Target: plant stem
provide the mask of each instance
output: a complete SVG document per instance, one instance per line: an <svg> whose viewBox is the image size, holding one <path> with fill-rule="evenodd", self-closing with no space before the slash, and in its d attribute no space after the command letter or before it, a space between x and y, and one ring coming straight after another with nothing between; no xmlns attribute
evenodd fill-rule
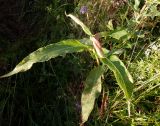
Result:
<svg viewBox="0 0 160 126"><path fill-rule="evenodd" d="M130 111L131 107L130 104L130 100L127 101L128 109L128 114L129 118L131 114Z"/></svg>

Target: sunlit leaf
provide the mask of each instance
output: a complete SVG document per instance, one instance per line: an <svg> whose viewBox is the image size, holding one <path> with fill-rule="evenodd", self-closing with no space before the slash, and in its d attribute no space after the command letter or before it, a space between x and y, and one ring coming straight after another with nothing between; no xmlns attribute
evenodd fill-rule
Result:
<svg viewBox="0 0 160 126"><path fill-rule="evenodd" d="M80 25L83 30L87 35L92 36L92 34L89 28L81 21L79 19L73 15L71 14L66 15L69 17L79 25Z"/></svg>
<svg viewBox="0 0 160 126"><path fill-rule="evenodd" d="M146 14L143 15L145 16L149 16L153 18L156 16L160 16L160 13L158 9L157 11L157 6L156 5L152 5L150 8L150 11Z"/></svg>
<svg viewBox="0 0 160 126"><path fill-rule="evenodd" d="M84 90L82 94L81 102L82 108L82 123L85 123L87 121L90 114L94 106L95 99L98 97L101 91L101 77L105 70L103 66L99 66L97 67L92 70L91 71L88 76L85 82L85 86Z"/></svg>
<svg viewBox="0 0 160 126"><path fill-rule="evenodd" d="M60 42L59 42L55 44L51 44L45 47L40 48L29 55L22 60L14 69L14 70L9 73L5 75L1 76L1 78L10 76L17 73L26 71L31 68L34 63L47 61L58 56L59 56L69 53L78 52L83 51L83 50L88 48L89 47L83 44L79 42L81 41L75 40L65 40Z"/></svg>
<svg viewBox="0 0 160 126"><path fill-rule="evenodd" d="M128 35L128 33L126 29L122 29L118 30L112 31L114 32L109 35L109 36L118 40L123 37L127 35Z"/></svg>
<svg viewBox="0 0 160 126"><path fill-rule="evenodd" d="M80 40L80 42L86 45L93 46L93 42L88 38L84 38Z"/></svg>
<svg viewBox="0 0 160 126"><path fill-rule="evenodd" d="M107 23L107 28L110 30L114 30L113 24L111 19L110 21L109 19L108 25Z"/></svg>
<svg viewBox="0 0 160 126"><path fill-rule="evenodd" d="M131 98L133 91L133 81L132 77L127 69L121 60L115 55L112 55L103 59L102 60L103 63L107 65L110 70L113 71L114 74L118 84L123 91L126 98L127 99L129 100Z"/></svg>
<svg viewBox="0 0 160 126"><path fill-rule="evenodd" d="M135 0L134 8L137 10L139 9L140 1L141 0Z"/></svg>

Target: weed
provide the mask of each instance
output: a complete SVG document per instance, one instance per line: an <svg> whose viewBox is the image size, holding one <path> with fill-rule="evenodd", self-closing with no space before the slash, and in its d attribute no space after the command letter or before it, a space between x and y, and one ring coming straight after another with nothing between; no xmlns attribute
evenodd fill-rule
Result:
<svg viewBox="0 0 160 126"><path fill-rule="evenodd" d="M54 60L34 65L33 69L25 73L14 76L7 79L0 80L0 108L0 125L42 125L75 126L81 124L81 106L83 111L82 117L82 121L88 120L85 125L105 126L106 125L160 125L160 84L159 43L159 8L160 2L157 0L112 0L102 0L98 1L94 0L88 1L83 0L71 2L73 1L49 1L39 0L35 1L25 0L21 2L23 10L18 18L23 22L27 22L30 33L26 32L19 38L12 33L6 32L8 37L0 35L2 45L0 48L1 55L0 59L1 61L0 65L3 73L14 66L22 57L39 47L52 43L65 39L73 39L77 38L84 45L90 48L87 52L62 55ZM105 69L105 73L101 76L102 82L98 77L102 72L101 65L110 61L100 60L105 56L115 59L111 55L118 55L121 60L111 61L117 65L116 61L123 61L127 66L127 70L131 72L134 82L133 94L127 107L125 94L123 87L119 83L113 74L108 68L114 71L111 66ZM89 27L88 29L80 23L82 30L75 23L70 21L64 14L65 10L68 13L74 11L74 15L83 21ZM92 99L96 97L101 88L98 83L102 83L102 91L100 95L91 106L88 102L93 100L85 96L85 91L91 89L86 87L87 83L91 87L96 96ZM35 61L35 55L33 55L19 65L22 65L27 61ZM90 82L97 78L97 89L90 83ZM9 38L16 43L9 52L10 45L14 45L8 41ZM36 58L36 62L43 59L48 60L49 57ZM29 64L22 70L26 70L33 64ZM81 95L81 91L84 99L80 104ZM91 37L89 39L83 32L83 30ZM92 44L94 40L94 51L90 51L93 49ZM86 111L84 105L89 106ZM0 31L3 34L6 29ZM81 39L83 35L87 38ZM84 119L83 114L87 114ZM129 111L130 116L128 116L128 107ZM117 81L120 87L116 85ZM95 107L91 113L92 107ZM97 41L101 42L101 46ZM93 75L97 72L97 76ZM4 47L7 50L4 52ZM90 114L89 118L87 112ZM94 69L89 72L93 67ZM86 80L88 73L89 75Z"/></svg>

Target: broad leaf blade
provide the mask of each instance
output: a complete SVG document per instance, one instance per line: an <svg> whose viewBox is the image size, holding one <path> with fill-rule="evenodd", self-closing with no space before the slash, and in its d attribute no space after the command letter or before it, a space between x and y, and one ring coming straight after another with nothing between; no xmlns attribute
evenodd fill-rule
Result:
<svg viewBox="0 0 160 126"><path fill-rule="evenodd" d="M83 30L87 35L92 36L92 34L89 28L81 21L79 19L73 15L71 14L66 15L69 17L79 25L80 25Z"/></svg>
<svg viewBox="0 0 160 126"><path fill-rule="evenodd" d="M133 81L132 77L123 63L116 55L112 55L106 58L102 59L103 63L107 65L110 70L114 72L115 77L118 83L118 84L123 91L125 95L126 99L130 100L129 99L131 98L133 91Z"/></svg>
<svg viewBox="0 0 160 126"><path fill-rule="evenodd" d="M127 31L127 29L121 29L117 30L114 30L110 35L110 37L114 38L118 40L125 36L129 34Z"/></svg>
<svg viewBox="0 0 160 126"><path fill-rule="evenodd" d="M81 100L82 110L82 123L85 123L87 121L90 114L94 106L95 99L98 97L101 91L101 77L105 70L103 66L99 66L97 67L92 70L91 71L88 76L85 82L85 86L84 90L82 94Z"/></svg>
<svg viewBox="0 0 160 126"><path fill-rule="evenodd" d="M138 10L139 9L140 1L141 0L135 0L134 9Z"/></svg>
<svg viewBox="0 0 160 126"><path fill-rule="evenodd" d="M9 73L5 75L1 76L1 78L6 77L13 75L17 73L26 71L31 68L34 63L47 61L58 56L59 56L69 53L78 52L83 51L83 50L88 48L89 47L81 43L77 40L66 40L53 44L51 44L45 47L40 48L29 55L22 60L14 69L14 70Z"/></svg>

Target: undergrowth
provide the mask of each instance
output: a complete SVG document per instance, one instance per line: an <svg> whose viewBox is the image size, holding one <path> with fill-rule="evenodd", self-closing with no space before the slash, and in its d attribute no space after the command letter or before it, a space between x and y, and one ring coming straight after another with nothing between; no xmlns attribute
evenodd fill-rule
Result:
<svg viewBox="0 0 160 126"><path fill-rule="evenodd" d="M19 16L23 23L26 22L25 27L30 27L29 32L32 31L31 33L25 32L23 37L23 35L12 37L13 33L8 33L8 37L1 35L0 60L1 75L13 68L22 58L32 51L42 46L68 38L70 39L86 37L82 30L73 22L70 21L65 15L65 11L68 13L73 13L83 21L85 25L89 27L93 33L101 36L100 39L102 46L111 51L118 50L118 54L120 58L125 64L130 72L134 80L134 88L131 106L131 117L128 116L126 100L122 91L117 85L115 78L109 70L104 74L103 89L100 96L96 101L92 112L88 120L84 125L89 126L108 126L129 125L136 126L140 125L149 126L160 126L160 40L159 36L160 30L159 10L160 4L158 0L112 0L98 0L100 1L93 0L89 1L83 0L73 2L68 0L64 2L58 1L51 1L38 0L33 2L29 0L24 0L21 4L25 6L22 11L22 15ZM20 126L41 126L45 125L52 126L78 126L81 121L81 105L80 101L82 92L84 88L84 81L90 70L98 62L90 60L92 59L85 51L81 54L71 54L42 63L36 64L32 69L25 73L18 74L8 78L0 80L0 125L5 126L19 125ZM13 43L9 40L14 38ZM87 8L82 11L83 7Z"/></svg>

